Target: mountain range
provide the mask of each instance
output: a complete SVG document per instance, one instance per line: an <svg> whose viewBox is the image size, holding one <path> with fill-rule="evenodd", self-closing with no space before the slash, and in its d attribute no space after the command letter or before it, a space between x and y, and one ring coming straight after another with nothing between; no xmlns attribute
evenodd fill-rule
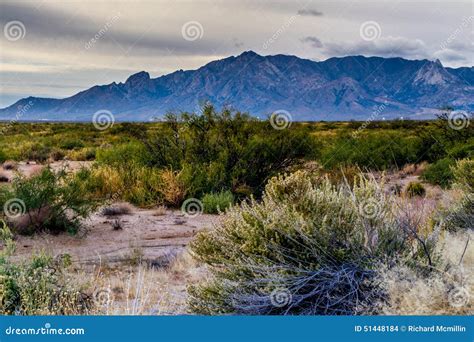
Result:
<svg viewBox="0 0 474 342"><path fill-rule="evenodd" d="M262 56L252 51L247 51L242 54L210 62L196 70L178 71L152 79L148 72L142 71L132 75L123 83L113 83L105 85L97 85L64 99L29 97L20 100L10 106L0 110L0 119L80 121L90 121L94 113L100 110L110 111L117 121L147 121L157 118L170 111L197 111L204 102L209 101L218 107L227 106L264 118L273 112L283 110L289 112L294 120L364 120L370 117L391 118L399 117L432 118L441 107L449 106L459 110L473 111L474 107L474 67L448 68L438 61L356 56L336 57L319 62L287 55Z"/></svg>

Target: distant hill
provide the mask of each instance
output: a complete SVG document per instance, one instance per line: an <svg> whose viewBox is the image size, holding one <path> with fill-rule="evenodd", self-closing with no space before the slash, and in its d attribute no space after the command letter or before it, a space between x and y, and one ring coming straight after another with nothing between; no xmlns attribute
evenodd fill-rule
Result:
<svg viewBox="0 0 474 342"><path fill-rule="evenodd" d="M438 61L356 56L333 58L319 62L286 55L262 56L248 50L237 57L231 57L211 62L196 70L178 71L153 79L144 71L132 75L124 82L92 87L68 98L54 99L31 97L25 98L6 108L0 110L0 119L7 120L18 116L20 120L53 120L90 121L93 114L100 110L107 110L113 113L117 121L146 121L170 111L196 111L203 102L210 101L219 107L227 105L256 116L264 117L275 111L282 110L288 111L295 120L364 120L371 116L390 118L399 116L425 118L433 117L438 108L447 106L470 111L474 109L474 67L446 68Z"/></svg>

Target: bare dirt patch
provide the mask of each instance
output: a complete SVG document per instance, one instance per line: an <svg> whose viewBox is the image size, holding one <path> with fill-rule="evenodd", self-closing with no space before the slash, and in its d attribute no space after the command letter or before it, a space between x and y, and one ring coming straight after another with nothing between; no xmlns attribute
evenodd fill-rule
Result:
<svg viewBox="0 0 474 342"><path fill-rule="evenodd" d="M182 253L192 238L200 231L211 226L219 220L219 216L202 214L195 217L187 217L179 211L167 210L164 215L155 216L156 209L134 209L128 214L111 217L107 217L99 213L92 215L85 223L85 229L76 236L64 234L57 235L41 234L29 237L23 236L18 236L16 241L17 245L16 256L20 258L43 251L52 255L69 254L74 262L81 265L90 265L118 263L145 263L150 266L157 267L166 267L177 255ZM121 229L114 229L114 224L118 220Z"/></svg>

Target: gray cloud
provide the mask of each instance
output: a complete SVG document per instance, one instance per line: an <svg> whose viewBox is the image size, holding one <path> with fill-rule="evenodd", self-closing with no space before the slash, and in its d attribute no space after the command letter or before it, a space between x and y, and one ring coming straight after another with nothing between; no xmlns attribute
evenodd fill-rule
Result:
<svg viewBox="0 0 474 342"><path fill-rule="evenodd" d="M323 14L323 13L314 9L302 9L298 10L297 14L303 16L322 16Z"/></svg>
<svg viewBox="0 0 474 342"><path fill-rule="evenodd" d="M459 52L451 49L442 49L444 50L439 50L437 51L433 54L436 58L444 61L449 63L450 62L460 62L469 63L469 60L467 60L465 54Z"/></svg>
<svg viewBox="0 0 474 342"><path fill-rule="evenodd" d="M301 39L301 42L310 44L312 47L319 48L323 47L323 42L322 44L321 40L316 37L312 36L308 36L306 37Z"/></svg>
<svg viewBox="0 0 474 342"><path fill-rule="evenodd" d="M431 58L426 45L421 39L409 39L402 37L382 37L372 41L344 42L346 43L334 42L325 42L324 46L324 50L327 55L334 56L359 55L367 55L389 57L422 58Z"/></svg>
<svg viewBox="0 0 474 342"><path fill-rule="evenodd" d="M141 32L125 31L116 27L121 18L127 14L112 10L107 18L102 22L97 22L85 16L75 15L71 16L57 10L46 8L37 9L25 3L0 3L0 22L2 26L13 20L20 20L26 28L26 38L34 43L45 42L53 42L64 41L92 50L100 45L101 51L122 49L122 53L132 48L138 53L147 53L143 50L159 51L165 54L188 55L199 53L207 53L220 45L218 41L202 40L197 44L193 44L181 37L181 26L177 26L175 35L158 35L153 32ZM95 39L96 43L90 44Z"/></svg>

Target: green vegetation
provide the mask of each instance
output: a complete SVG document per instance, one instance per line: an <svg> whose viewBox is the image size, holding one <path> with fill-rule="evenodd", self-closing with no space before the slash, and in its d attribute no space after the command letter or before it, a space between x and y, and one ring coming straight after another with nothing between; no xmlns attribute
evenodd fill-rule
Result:
<svg viewBox="0 0 474 342"><path fill-rule="evenodd" d="M432 184L436 184L441 186L445 188L449 186L453 179L452 167L455 162L453 159L447 158L443 158L429 165L423 173L422 178L428 182Z"/></svg>
<svg viewBox="0 0 474 342"><path fill-rule="evenodd" d="M418 182L410 182L407 187L406 190L406 194L410 197L420 196L424 196L426 192L426 190L422 184Z"/></svg>
<svg viewBox="0 0 474 342"><path fill-rule="evenodd" d="M460 195L457 201L451 204L448 209L441 219L445 224L447 229L451 231L457 231L465 229L474 229L474 161L472 160L464 159L457 162L453 169L452 167L454 179L454 187L460 191Z"/></svg>
<svg viewBox="0 0 474 342"><path fill-rule="evenodd" d="M190 247L194 256L209 267L213 277L189 288L191 311L200 314L342 314L371 313L377 309L374 303L385 299L374 278L381 263L403 262L417 269L434 267L433 251L436 231L433 226L416 223L412 226L401 224L393 212L391 198L372 180L360 178L352 188L345 186L333 186L327 178L300 171L290 175L273 178L267 185L261 202L253 200L228 210L221 225L212 230L199 234Z"/></svg>
<svg viewBox="0 0 474 342"><path fill-rule="evenodd" d="M0 188L0 206L7 209L3 213L11 226L20 234L30 234L41 231L48 231L52 233L66 232L75 233L80 225L80 219L85 218L96 208L97 201L93 200L80 180L73 175L69 174L64 170L55 173L50 168L45 168L39 174L29 178L22 176L17 176L13 181L11 188L6 187Z"/></svg>
<svg viewBox="0 0 474 342"><path fill-rule="evenodd" d="M5 315L64 315L85 314L91 303L90 298L83 293L80 286L66 275L65 271L71 264L70 258L67 254L55 259L45 255L32 256L30 260L19 263L13 263L10 258L14 249L13 236L4 222L0 221L0 241L5 247L0 253L0 314Z"/></svg>
<svg viewBox="0 0 474 342"><path fill-rule="evenodd" d="M267 181L280 173L310 167L328 175L333 185L347 180L351 185L359 171L401 170L406 164L430 163L421 178L428 182L449 189L454 179L452 167L459 159L472 158L474 147L474 124L456 131L449 126L449 110L436 121L412 121L408 120L361 122L325 122L313 123L293 122L287 129L274 129L269 122L256 119L247 114L225 109L219 112L211 105L205 105L201 114L185 113L167 115L163 121L150 123L118 123L104 131L97 130L90 124L17 123L9 126L0 137L0 161L10 159L18 161L32 160L43 164L59 160L96 161L90 169L80 171L77 176L88 193L97 200L111 199L127 201L142 208L160 205L179 207L186 198L210 199L211 194L231 193L236 203L252 196L259 198Z"/></svg>
<svg viewBox="0 0 474 342"><path fill-rule="evenodd" d="M205 194L202 200L204 212L211 214L216 214L220 212L224 212L228 208L233 205L234 201L234 197L231 191L226 191L224 192Z"/></svg>

